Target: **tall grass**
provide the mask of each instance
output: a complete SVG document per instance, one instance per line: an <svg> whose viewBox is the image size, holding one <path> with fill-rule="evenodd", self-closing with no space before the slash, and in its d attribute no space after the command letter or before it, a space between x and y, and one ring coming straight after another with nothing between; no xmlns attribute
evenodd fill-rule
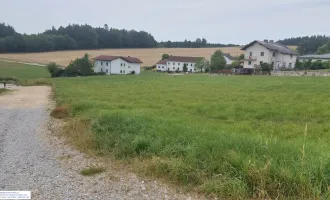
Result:
<svg viewBox="0 0 330 200"><path fill-rule="evenodd" d="M330 98L328 79L319 77L211 77L202 75L174 77L170 76L154 76L149 74L137 76L119 76L61 79L53 80L57 103L61 105L69 105L73 116L90 119L93 133L85 139L92 141L92 148L99 152L112 153L119 159L139 159L144 172L150 175L164 178L196 189L203 192L225 198L295 198L310 199L327 197L330 178L329 141Z"/></svg>

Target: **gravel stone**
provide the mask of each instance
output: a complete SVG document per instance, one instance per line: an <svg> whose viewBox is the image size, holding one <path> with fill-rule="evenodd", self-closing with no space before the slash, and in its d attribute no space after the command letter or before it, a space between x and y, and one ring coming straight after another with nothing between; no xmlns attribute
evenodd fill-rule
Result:
<svg viewBox="0 0 330 200"><path fill-rule="evenodd" d="M51 103L50 98L51 88L43 86L36 86L32 87L18 87L13 91L0 96L0 191L9 190L24 190L31 191L32 195L32 199L41 200L77 200L134 199L200 199L202 198L194 194L189 194L177 193L176 190L158 182L154 181L143 180L132 173L114 169L108 164L100 163L97 159L88 157L82 153L76 150L66 143L64 139L55 135L48 129L52 124L49 114ZM101 165L106 168L106 172L90 177L79 175L80 170L97 165Z"/></svg>

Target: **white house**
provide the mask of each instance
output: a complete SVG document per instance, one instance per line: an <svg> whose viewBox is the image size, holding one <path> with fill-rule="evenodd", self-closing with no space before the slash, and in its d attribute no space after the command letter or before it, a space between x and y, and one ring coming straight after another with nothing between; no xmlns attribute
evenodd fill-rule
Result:
<svg viewBox="0 0 330 200"><path fill-rule="evenodd" d="M93 59L95 60L94 67L94 72L104 72L109 75L112 74L130 74L133 70L136 74L140 74L140 66L142 62L142 61L137 58L128 56L129 57L119 56L108 56L102 55L95 58Z"/></svg>
<svg viewBox="0 0 330 200"><path fill-rule="evenodd" d="M312 62L319 61L326 62L330 61L330 54L323 54L321 55L308 55L300 56L298 57L299 61L303 62L305 61L312 60Z"/></svg>
<svg viewBox="0 0 330 200"><path fill-rule="evenodd" d="M167 59L163 59L165 60L160 60L160 61L156 63L156 70L159 71L167 71Z"/></svg>
<svg viewBox="0 0 330 200"><path fill-rule="evenodd" d="M183 67L185 63L187 66L188 72L196 72L199 70L195 68L198 60L202 58L200 57L192 57L174 56L170 56L168 59L159 61L156 65L157 72L158 71L183 71Z"/></svg>
<svg viewBox="0 0 330 200"><path fill-rule="evenodd" d="M233 63L235 59L234 57L233 57L229 54L227 54L223 53L223 55L226 61L226 64L229 65Z"/></svg>
<svg viewBox="0 0 330 200"><path fill-rule="evenodd" d="M297 57L298 54L289 48L281 44L276 43L272 40L268 41L267 39L263 41L254 41L241 49L245 51L244 65L242 66L245 68L254 68L261 65L262 63L266 63L273 64L275 70L282 68L294 68Z"/></svg>

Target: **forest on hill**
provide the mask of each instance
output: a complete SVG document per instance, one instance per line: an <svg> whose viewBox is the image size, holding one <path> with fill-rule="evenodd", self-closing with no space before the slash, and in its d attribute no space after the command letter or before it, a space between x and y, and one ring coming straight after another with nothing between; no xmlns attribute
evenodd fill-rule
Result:
<svg viewBox="0 0 330 200"><path fill-rule="evenodd" d="M205 38L198 38L194 41L190 41L174 42L170 41L162 42L157 42L151 34L144 31L140 31L110 28L106 23L103 27L94 27L87 25L71 24L65 27L60 26L59 28L53 27L50 29L38 34L23 34L17 33L13 27L4 23L0 23L0 53L13 52L44 52L48 51L71 50L89 49L112 48L154 48L158 47L177 48L192 48L217 47L236 46L232 44L227 45L221 44L209 44Z"/></svg>
<svg viewBox="0 0 330 200"><path fill-rule="evenodd" d="M314 35L314 36L294 37L289 38L277 41L280 43L289 46L297 46L297 50L300 55L311 54L317 53L320 54L326 53L330 53L330 48L328 48L330 39L330 37L329 36L321 35Z"/></svg>

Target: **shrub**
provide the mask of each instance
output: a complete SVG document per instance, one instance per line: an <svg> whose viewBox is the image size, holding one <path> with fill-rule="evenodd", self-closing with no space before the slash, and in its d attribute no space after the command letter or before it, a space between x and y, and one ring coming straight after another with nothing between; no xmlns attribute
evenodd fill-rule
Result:
<svg viewBox="0 0 330 200"><path fill-rule="evenodd" d="M85 76L92 75L93 73L93 65L89 55L86 53L83 58L78 58L70 63L66 69L66 75L69 76Z"/></svg>
<svg viewBox="0 0 330 200"><path fill-rule="evenodd" d="M133 71L130 72L130 74L134 75L136 73L134 69Z"/></svg>
<svg viewBox="0 0 330 200"><path fill-rule="evenodd" d="M62 75L64 71L61 67L54 62L52 62L50 63L46 66L48 70L51 75L51 77L58 77Z"/></svg>
<svg viewBox="0 0 330 200"><path fill-rule="evenodd" d="M58 119L62 119L67 118L70 114L69 110L67 106L58 106L60 107L56 107L53 111L52 109L51 116Z"/></svg>

